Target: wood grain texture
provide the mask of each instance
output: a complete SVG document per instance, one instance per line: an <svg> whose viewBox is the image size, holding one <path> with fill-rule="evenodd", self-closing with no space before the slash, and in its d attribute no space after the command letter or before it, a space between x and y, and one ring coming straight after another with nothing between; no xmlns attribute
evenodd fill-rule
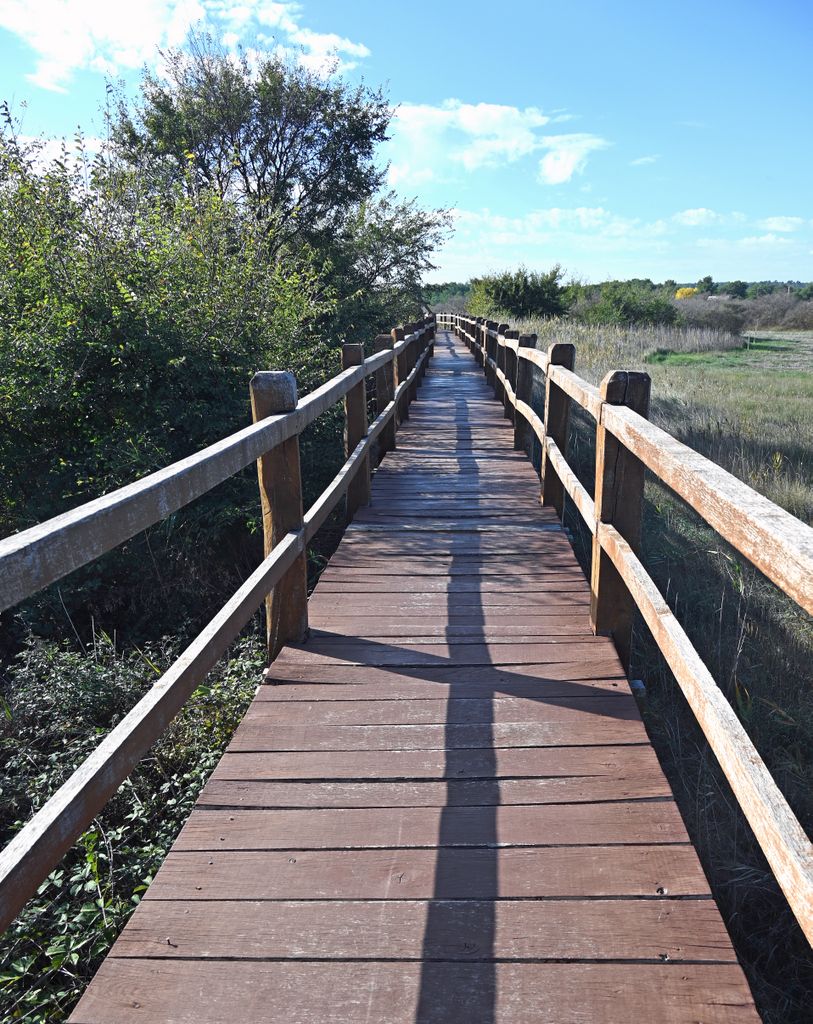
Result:
<svg viewBox="0 0 813 1024"><path fill-rule="evenodd" d="M354 901L222 901L215 912L204 902L147 900L144 911L127 926L109 955L120 958L146 957L160 959L413 960L476 961L488 956L504 960L620 960L737 962L714 904L707 900L634 900L512 901L489 902L473 900L439 901ZM430 913L441 911L441 927L424 943Z"/></svg>
<svg viewBox="0 0 813 1024"><path fill-rule="evenodd" d="M707 965L491 964L315 963L291 963L143 960L110 958L70 1018L73 1024L129 1024L167 1020L175 1024L217 1024L238 1019L242 1024L266 1024L269 1020L300 1024L345 1024L350 1021L374 1021L378 1024L436 1024L465 1021L469 1024L578 1024L590 1020L606 1024L629 1024L630 1020L645 1020L650 1024L753 1024L759 1020L738 965Z"/></svg>
<svg viewBox="0 0 813 1024"><path fill-rule="evenodd" d="M304 514L298 437L291 437L260 457L257 462L257 470L263 527L264 557L268 557L279 542L290 532L303 531ZM304 549L265 599L268 658L271 662L287 643L301 641L307 633L308 625L307 603L307 558ZM250 392L253 420L258 422L273 415L294 411L297 402L296 385L291 375L291 395L280 394L278 388L263 386L264 381L277 379L278 374L257 374L252 381Z"/></svg>
<svg viewBox="0 0 813 1024"><path fill-rule="evenodd" d="M367 808L288 810L194 810L173 847L178 851L193 850L285 849L482 846L490 847L633 843L680 843L689 841L674 803L633 802L526 806L501 806L484 814L481 807L421 808L398 808L383 814Z"/></svg>
<svg viewBox="0 0 813 1024"><path fill-rule="evenodd" d="M691 845L628 845L620 846L507 847L499 851L497 865L493 850L461 847L446 848L439 866L437 850L416 848L332 850L171 852L144 897L148 900L184 900L371 899L521 899L647 897L664 907L674 898L708 896L708 884Z"/></svg>
<svg viewBox="0 0 813 1024"><path fill-rule="evenodd" d="M73 1021L153 1021L434 1022L593 1021L736 1022L756 1019L745 982L611 642L589 631L589 590L553 511L538 506L538 483L503 414L512 389L514 347L499 343L499 324L480 323L470 329L493 357L501 350L502 404L495 402L476 362L459 341L441 332L435 339L435 357L397 442L373 477L370 506L361 507L309 602L310 639L282 651L130 923L73 1015ZM428 334L408 324L413 349L400 342L399 404L421 380Z"/></svg>
<svg viewBox="0 0 813 1024"><path fill-rule="evenodd" d="M813 529L760 494L714 463L631 411L620 408L608 408L603 416L606 429L684 500L734 547L803 608L813 615Z"/></svg>
<svg viewBox="0 0 813 1024"><path fill-rule="evenodd" d="M604 425L605 411L615 406L625 406L646 417L649 411L651 382L648 374L622 371L616 371L607 375L601 383L602 413L597 425L594 501L594 523L611 523L635 552L640 549L644 480L644 465L608 431ZM594 527L592 542L591 577L591 628L599 634L612 636L623 665L628 670L630 665L635 602L611 560L602 549Z"/></svg>

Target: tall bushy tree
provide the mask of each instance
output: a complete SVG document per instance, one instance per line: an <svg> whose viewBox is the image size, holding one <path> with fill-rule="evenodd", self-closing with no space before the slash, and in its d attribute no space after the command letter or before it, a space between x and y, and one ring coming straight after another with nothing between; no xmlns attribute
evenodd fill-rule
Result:
<svg viewBox="0 0 813 1024"><path fill-rule="evenodd" d="M536 316L553 317L565 314L567 306L561 281L564 271L557 265L546 273L529 271L522 266L516 270L476 278L471 281L471 290L468 301L468 310L472 315L487 316L500 312L517 319Z"/></svg>
<svg viewBox="0 0 813 1024"><path fill-rule="evenodd" d="M274 253L282 246L308 246L319 253L337 300L334 317L323 325L332 333L361 339L387 324L387 317L406 318L420 311L420 276L431 267L430 255L443 236L449 220L443 211L426 211L383 190L387 170L376 158L376 149L386 138L393 111L380 91L320 76L276 55L261 55L253 61L245 54L236 58L206 36L193 38L185 50L167 52L165 77L145 73L140 99L132 110L122 101L114 118L113 135L119 154L133 167L149 167L150 173L209 189L239 205L259 223L269 225L268 244Z"/></svg>

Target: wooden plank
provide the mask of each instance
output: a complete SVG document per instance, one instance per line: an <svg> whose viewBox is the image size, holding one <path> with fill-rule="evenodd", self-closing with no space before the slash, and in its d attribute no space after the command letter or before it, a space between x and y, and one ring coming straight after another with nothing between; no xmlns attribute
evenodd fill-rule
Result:
<svg viewBox="0 0 813 1024"><path fill-rule="evenodd" d="M639 718L609 717L590 710L591 703L599 698L583 698L577 706L559 710L548 704L549 714L540 721L467 724L360 726L324 726L305 723L294 725L277 725L260 714L245 718L233 736L231 747L232 751L287 751L314 750L335 751L445 749L452 751L471 748L534 747L573 745L646 743L646 732Z"/></svg>
<svg viewBox="0 0 813 1024"><path fill-rule="evenodd" d="M400 960L478 961L488 957L507 961L572 960L737 962L715 904L705 900L660 901L638 900L515 901L400 901L376 902L312 901L225 901L218 904L216 915L202 901L144 901L110 952L110 957L167 959Z"/></svg>
<svg viewBox="0 0 813 1024"><path fill-rule="evenodd" d="M198 800L198 806L205 808L228 808L232 807L282 809L358 807L402 807L487 806L493 805L587 803L601 801L667 798L671 795L662 773L614 775L588 775L573 777L470 780L455 779L364 782L330 782L326 781L292 782L210 779Z"/></svg>
<svg viewBox="0 0 813 1024"><path fill-rule="evenodd" d="M312 1024L333 1024L363 1020L384 1024L410 1024L459 1020L480 1024L536 1024L542 1021L600 1021L604 1024L629 1024L630 1018L656 1024L747 1024L759 1021L740 968L734 965L672 964L438 964L427 967L417 964L348 962L303 963L141 960L111 958L102 966L94 986L86 993L70 1019L74 1024L129 1024L168 1019L175 1024L220 1024L227 1019L253 1024L270 1020Z"/></svg>
<svg viewBox="0 0 813 1024"><path fill-rule="evenodd" d="M573 620L573 616L549 615L530 617L527 623L514 622L509 613L499 617L487 616L475 609L468 616L457 614L454 623L445 624L434 616L404 619L402 624L395 619L385 622L366 625L355 618L333 614L317 617L312 631L320 634L320 642L359 640L396 640L400 644L427 644L442 638L455 643L516 643L518 638L587 637L591 635L583 622ZM367 629L364 634L355 631ZM323 630L328 632L322 637Z"/></svg>
<svg viewBox="0 0 813 1024"><path fill-rule="evenodd" d="M461 847L444 850L442 871L438 871L438 852L434 849L365 849L351 850L241 851L171 852L145 895L145 900L299 899L514 899L648 897L661 907L669 906L674 898L709 895L708 883L691 845L630 845L621 846L506 847L500 850L498 862L493 850Z"/></svg>
<svg viewBox="0 0 813 1024"><path fill-rule="evenodd" d="M436 699L337 701L288 701L277 704L271 701L254 702L243 721L267 725L306 724L318 728L337 725L389 725L501 723L554 723L591 716L637 721L640 717L634 697L628 691L596 694L579 698L553 698L540 696L536 699L505 697L496 701L489 699Z"/></svg>
<svg viewBox="0 0 813 1024"><path fill-rule="evenodd" d="M467 697L487 697L496 699L506 695L521 697L577 697L590 695L596 687L627 690L627 684L616 656L609 654L605 666L568 661L551 664L512 666L455 666L440 663L429 670L423 667L395 669L380 666L336 664L327 659L324 663L302 664L292 659L283 664L276 662L265 676L266 685L259 688L255 701L300 700L315 697L321 700L348 699L398 699L420 697L452 696L458 700Z"/></svg>
<svg viewBox="0 0 813 1024"><path fill-rule="evenodd" d="M608 655L606 637L584 637L575 641L565 638L538 638L524 644L454 644L440 643L399 647L394 643L361 642L337 643L318 647L288 649L284 652L285 664L293 660L300 664L352 663L361 665L434 667L440 665L496 665L553 664L559 661L577 660L585 663L606 662Z"/></svg>
<svg viewBox="0 0 813 1024"><path fill-rule="evenodd" d="M178 851L261 849L422 847L476 846L495 847L556 845L601 845L618 843L669 844L688 842L683 822L673 802L631 802L624 803L521 806L508 805L495 808L395 808L383 815L372 809L245 810L193 810L174 847Z"/></svg>
<svg viewBox="0 0 813 1024"><path fill-rule="evenodd" d="M660 772L657 761L648 745L606 745L591 747L541 747L530 752L524 748L510 747L463 748L448 759L443 749L412 749L392 751L272 751L240 753L230 748L224 755L211 776L216 779L290 780L305 779L486 779L509 777L583 777L587 775L644 771Z"/></svg>

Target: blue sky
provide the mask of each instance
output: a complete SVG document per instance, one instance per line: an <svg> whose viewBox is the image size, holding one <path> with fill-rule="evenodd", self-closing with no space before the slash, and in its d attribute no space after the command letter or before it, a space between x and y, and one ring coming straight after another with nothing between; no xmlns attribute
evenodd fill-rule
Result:
<svg viewBox="0 0 813 1024"><path fill-rule="evenodd" d="M24 133L71 137L79 124L91 136L99 132L106 77L136 89L141 66L157 62L157 47L180 44L191 26L200 23L224 37L227 44L264 48L283 47L317 71L336 58L341 75L384 87L398 110L386 152L393 187L427 205L453 209L456 231L437 258L434 280L459 279L520 264L543 270L558 262L581 280L636 276L691 281L710 273L715 279L813 280L813 134L811 130L813 6L808 0L720 0L704 7L666 2L511 0L413 0L409 3L308 0L298 4L248 0L143 0L125 5L114 0L0 0L0 96L24 113Z"/></svg>

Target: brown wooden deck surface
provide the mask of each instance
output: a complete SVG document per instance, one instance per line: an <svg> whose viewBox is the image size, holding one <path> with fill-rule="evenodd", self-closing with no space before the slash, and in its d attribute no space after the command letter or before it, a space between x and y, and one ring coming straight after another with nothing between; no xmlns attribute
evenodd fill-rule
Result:
<svg viewBox="0 0 813 1024"><path fill-rule="evenodd" d="M276 686L263 686L151 887L72 1016L74 1024L161 1022L461 1024L631 1024L744 1024L758 1020L749 990L610 641L589 633L589 590L564 532L538 501L539 483L526 457L512 451L512 431L465 346L441 332L419 398L373 482L373 500L349 528L310 601L311 639L275 661Z"/></svg>

